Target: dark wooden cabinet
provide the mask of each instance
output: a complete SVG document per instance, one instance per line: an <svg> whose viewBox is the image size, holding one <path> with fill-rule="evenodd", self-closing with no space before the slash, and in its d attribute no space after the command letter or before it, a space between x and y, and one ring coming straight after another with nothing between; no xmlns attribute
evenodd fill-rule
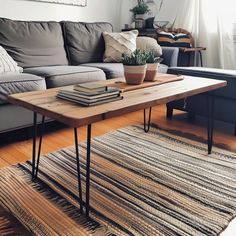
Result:
<svg viewBox="0 0 236 236"><path fill-rule="evenodd" d="M153 28L148 28L136 29L132 28L134 29L122 29L122 31L138 30L139 32L139 36L144 36L153 38L157 39L157 30Z"/></svg>
<svg viewBox="0 0 236 236"><path fill-rule="evenodd" d="M190 47L192 48L181 47L179 49L178 66L192 66L196 65L203 66L202 54L203 53L201 52L206 50L206 47ZM157 29L151 28L143 28L141 29L135 29L137 30L139 31L139 36L141 36L150 37L156 39L158 42ZM136 30L134 29L122 29L122 31L125 31Z"/></svg>

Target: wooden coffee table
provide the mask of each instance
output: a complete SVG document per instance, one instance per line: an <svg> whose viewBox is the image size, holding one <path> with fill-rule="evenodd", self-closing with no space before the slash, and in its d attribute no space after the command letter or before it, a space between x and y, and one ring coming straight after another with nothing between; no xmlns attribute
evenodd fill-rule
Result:
<svg viewBox="0 0 236 236"><path fill-rule="evenodd" d="M82 194L80 172L80 167L77 132L77 128L81 126L87 125L87 148L86 183L85 213L89 217L89 201L90 179L90 158L91 136L92 124L96 122L114 117L120 116L124 114L142 109L146 109L156 105L163 104L190 96L202 93L207 93L208 113L208 125L207 129L208 133L208 153L210 154L212 149L213 133L213 122L214 90L224 87L228 83L225 81L185 76L183 80L163 84L124 92L123 97L125 99L92 107L83 107L71 102L57 98L56 95L60 88L50 89L43 91L38 91L16 94L9 96L9 102L26 108L33 111L34 134L33 139L32 166L32 179L34 180L37 176L39 164L43 129L45 116L61 122L74 128L74 131L76 154L78 178L78 186L80 201L80 208L83 213ZM37 114L42 114L42 128L39 141L38 151L36 154L37 120ZM98 82L105 85L114 84L121 84L124 79L120 78L118 79L103 81Z"/></svg>

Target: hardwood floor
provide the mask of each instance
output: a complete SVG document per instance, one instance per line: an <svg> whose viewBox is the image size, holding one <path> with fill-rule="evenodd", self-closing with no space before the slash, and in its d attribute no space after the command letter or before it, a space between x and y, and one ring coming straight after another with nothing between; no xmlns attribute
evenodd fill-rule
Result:
<svg viewBox="0 0 236 236"><path fill-rule="evenodd" d="M174 116L172 120L167 120L165 116L166 110L165 105L154 107L152 114L152 122L165 129L187 133L193 135L206 139L206 120L198 117L194 123L188 123L187 114L179 111L174 111ZM0 167L2 167L25 161L31 159L32 141L31 139L23 141L10 143L0 146ZM101 135L115 129L133 124L143 124L143 111L139 111L132 113L126 115L97 123L93 125L92 135L95 136ZM45 154L70 145L74 145L73 129L69 128L62 128L49 133L44 136L42 149L42 153ZM226 124L221 122L215 122L215 126L214 139L215 143L227 145L229 149L236 150L236 138L234 135L234 126L230 124ZM220 236L233 236L236 231L236 220L233 220L227 228ZM82 127L78 129L80 143L86 139L86 127Z"/></svg>
<svg viewBox="0 0 236 236"><path fill-rule="evenodd" d="M205 126L206 120L202 118L197 118L194 124L188 122L186 113L178 111L174 111L174 116L172 120L167 120L165 116L166 110L165 105L154 107L152 114L152 122L159 125L161 127L167 129L179 131L200 137L206 139L206 130ZM28 140L7 144L0 146L0 167L2 167L25 161L31 158L32 140L28 138ZM92 135L95 136L101 135L115 129L133 124L143 124L143 111L139 111L108 120L93 124ZM70 128L62 128L44 135L42 150L42 155L70 145L74 144L73 130ZM236 137L233 135L234 131L234 126L230 124L226 124L221 122L216 122L214 136L214 142L226 145L231 149L235 151L236 149ZM86 127L82 127L78 129L80 143L86 139Z"/></svg>

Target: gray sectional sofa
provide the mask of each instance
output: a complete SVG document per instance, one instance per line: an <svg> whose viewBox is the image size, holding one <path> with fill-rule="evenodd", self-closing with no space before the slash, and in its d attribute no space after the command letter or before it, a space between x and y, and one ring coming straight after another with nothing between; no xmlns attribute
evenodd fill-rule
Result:
<svg viewBox="0 0 236 236"><path fill-rule="evenodd" d="M44 22L16 21L4 18L0 18L0 44L8 53L24 70L22 74L0 74L0 133L2 133L27 127L32 125L32 113L24 108L18 107L7 103L7 97L9 94L29 91L40 90L79 83L108 79L123 76L123 66L119 63L103 63L103 55L105 48L102 32L112 32L112 24L100 22L96 23L66 22ZM163 47L163 55L164 61L160 68L161 72L166 72L169 66L177 66L178 48L173 48Z"/></svg>

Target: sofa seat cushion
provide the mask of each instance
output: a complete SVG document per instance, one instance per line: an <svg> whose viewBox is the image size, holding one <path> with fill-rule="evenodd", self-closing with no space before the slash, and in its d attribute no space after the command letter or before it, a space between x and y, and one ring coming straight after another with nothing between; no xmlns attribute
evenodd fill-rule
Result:
<svg viewBox="0 0 236 236"><path fill-rule="evenodd" d="M24 68L29 67L43 66L54 65L67 65L68 63L66 52L64 46L64 42L62 30L60 23L56 22L51 22L17 21L8 19L0 18L0 45L4 47L9 54L18 64L20 66Z"/></svg>
<svg viewBox="0 0 236 236"><path fill-rule="evenodd" d="M16 93L26 92L31 91L42 90L46 89L46 86L44 78L35 75L22 73L20 74L16 73L12 73L10 74L1 74L0 77L0 104L4 104L7 103L7 99L8 95Z"/></svg>
<svg viewBox="0 0 236 236"><path fill-rule="evenodd" d="M115 78L122 77L124 76L124 72L123 65L122 63L85 63L87 64L82 64L83 66L92 67L98 68L104 71L106 75L106 78L109 79Z"/></svg>
<svg viewBox="0 0 236 236"><path fill-rule="evenodd" d="M235 94L236 86L236 71L234 70L217 69L213 68L199 67L172 67L168 69L168 73L175 74L180 74L198 77L212 78L213 79L226 80L227 82L227 86L223 88L216 90L215 93L218 96L227 98L236 99L236 92Z"/></svg>
<svg viewBox="0 0 236 236"><path fill-rule="evenodd" d="M87 64L82 64L83 66L90 67L95 67L100 69L104 71L106 75L106 78L109 79L121 77L124 77L124 73L123 64L121 63L85 63ZM169 67L163 64L160 64L159 69L159 73L167 73L168 68Z"/></svg>
<svg viewBox="0 0 236 236"><path fill-rule="evenodd" d="M104 72L98 68L94 68L82 66L52 66L48 67L42 67L28 68L23 71L26 73L34 74L36 75L45 77L47 88L51 88L70 85L80 83L96 81L101 80L105 80L106 78Z"/></svg>

